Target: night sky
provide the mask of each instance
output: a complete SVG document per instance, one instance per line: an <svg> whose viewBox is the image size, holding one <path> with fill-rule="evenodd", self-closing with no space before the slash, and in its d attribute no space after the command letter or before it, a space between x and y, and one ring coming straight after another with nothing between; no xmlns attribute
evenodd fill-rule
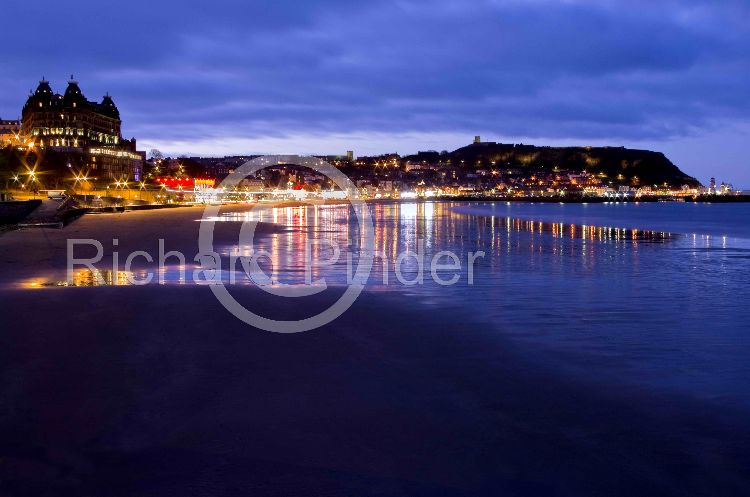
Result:
<svg viewBox="0 0 750 497"><path fill-rule="evenodd" d="M113 95L124 120L123 135L138 137L140 149L158 148L169 154L212 155L255 153L342 153L351 148L358 154L453 149L470 142L476 133L487 140L541 144L622 145L663 151L682 169L707 184L709 176L750 188L750 160L746 151L750 131L750 3L745 0L536 0L516 1L458 0L390 1L368 0L277 0L265 2L233 0L163 2L139 0L121 2L40 0L33 2L4 2L1 13L4 48L0 63L0 118L16 118L29 92L43 75L62 93L72 72L89 99L100 99L107 91Z"/></svg>

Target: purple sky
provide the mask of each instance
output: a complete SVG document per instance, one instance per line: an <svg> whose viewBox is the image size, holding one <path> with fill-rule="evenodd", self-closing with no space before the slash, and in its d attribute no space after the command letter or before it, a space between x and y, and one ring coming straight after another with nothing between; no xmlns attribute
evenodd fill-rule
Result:
<svg viewBox="0 0 750 497"><path fill-rule="evenodd" d="M158 2L154 0L39 2L10 2L3 6L3 55L0 59L0 117L16 118L27 95L43 74L60 93L73 72L87 98L96 99L110 91L123 114L125 136L137 136L142 149L158 148L169 154L206 155L253 153L341 153L350 148L359 154L457 148L479 134L488 140L542 144L623 145L663 151L686 172L707 183L709 176L750 188L750 160L746 151L750 136L750 7L748 0L450 0L278 0L263 2L240 0Z"/></svg>

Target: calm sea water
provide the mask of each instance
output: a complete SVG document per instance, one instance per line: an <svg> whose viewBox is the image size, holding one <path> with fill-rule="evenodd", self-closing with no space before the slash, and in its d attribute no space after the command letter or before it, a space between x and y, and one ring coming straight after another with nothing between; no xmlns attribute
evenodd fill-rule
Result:
<svg viewBox="0 0 750 497"><path fill-rule="evenodd" d="M389 261L377 257L367 285L371 290L401 292L415 304L438 314L453 308L467 309L499 335L523 345L529 359L606 385L641 386L737 407L750 409L750 205L694 204L469 204L439 202L406 204L378 204L371 207L375 229L375 249ZM289 225L293 230L255 243L272 254L275 282L298 283L304 282L304 250L309 240L325 238L338 242L342 252L337 263L314 270L313 278L341 284L346 281L346 252L351 251L356 265L358 248L346 248L347 239L356 234L356 221L346 207L281 208L273 212L230 215L224 219L269 221ZM394 269L399 253L417 251L421 240L424 247L424 282L408 286L396 280ZM452 251L461 257L461 271L440 273L445 280L455 273L460 277L456 285L440 286L430 278L429 261L440 251ZM403 260L402 274L410 282L419 275L419 263L411 257ZM479 251L487 253L476 261L473 285L468 282L466 254ZM322 244L314 252L322 261L333 258L333 252ZM223 254L238 252L238 246L223 246ZM384 267L388 267L388 283L383 280Z"/></svg>

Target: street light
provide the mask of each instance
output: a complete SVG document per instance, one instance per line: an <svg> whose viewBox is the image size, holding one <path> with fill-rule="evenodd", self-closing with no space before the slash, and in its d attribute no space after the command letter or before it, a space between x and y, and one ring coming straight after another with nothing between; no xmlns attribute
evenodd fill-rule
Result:
<svg viewBox="0 0 750 497"><path fill-rule="evenodd" d="M36 199L36 194L38 189L39 188L35 186L32 188L33 194L33 198ZM32 183L36 182L36 178L33 172L31 174L30 180Z"/></svg>

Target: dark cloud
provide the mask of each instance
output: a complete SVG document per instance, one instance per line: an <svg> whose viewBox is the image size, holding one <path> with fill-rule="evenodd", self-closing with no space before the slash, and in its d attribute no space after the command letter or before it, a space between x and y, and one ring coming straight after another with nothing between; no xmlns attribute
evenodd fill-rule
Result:
<svg viewBox="0 0 750 497"><path fill-rule="evenodd" d="M114 5L91 0L55 3L42 0L31 4L17 2L4 6L5 38L13 41L0 60L0 110L4 116L17 113L26 93L43 73L61 91L67 74L74 72L91 99L112 92L126 121L126 130L152 142L228 136L256 137L306 133L473 133L480 130L500 135L562 139L660 142L716 130L724 122L731 126L744 125L750 117L746 93L750 83L750 10L746 1L675 0L649 1L458 0L364 1L336 0L263 2L239 0L160 2L138 0Z"/></svg>

